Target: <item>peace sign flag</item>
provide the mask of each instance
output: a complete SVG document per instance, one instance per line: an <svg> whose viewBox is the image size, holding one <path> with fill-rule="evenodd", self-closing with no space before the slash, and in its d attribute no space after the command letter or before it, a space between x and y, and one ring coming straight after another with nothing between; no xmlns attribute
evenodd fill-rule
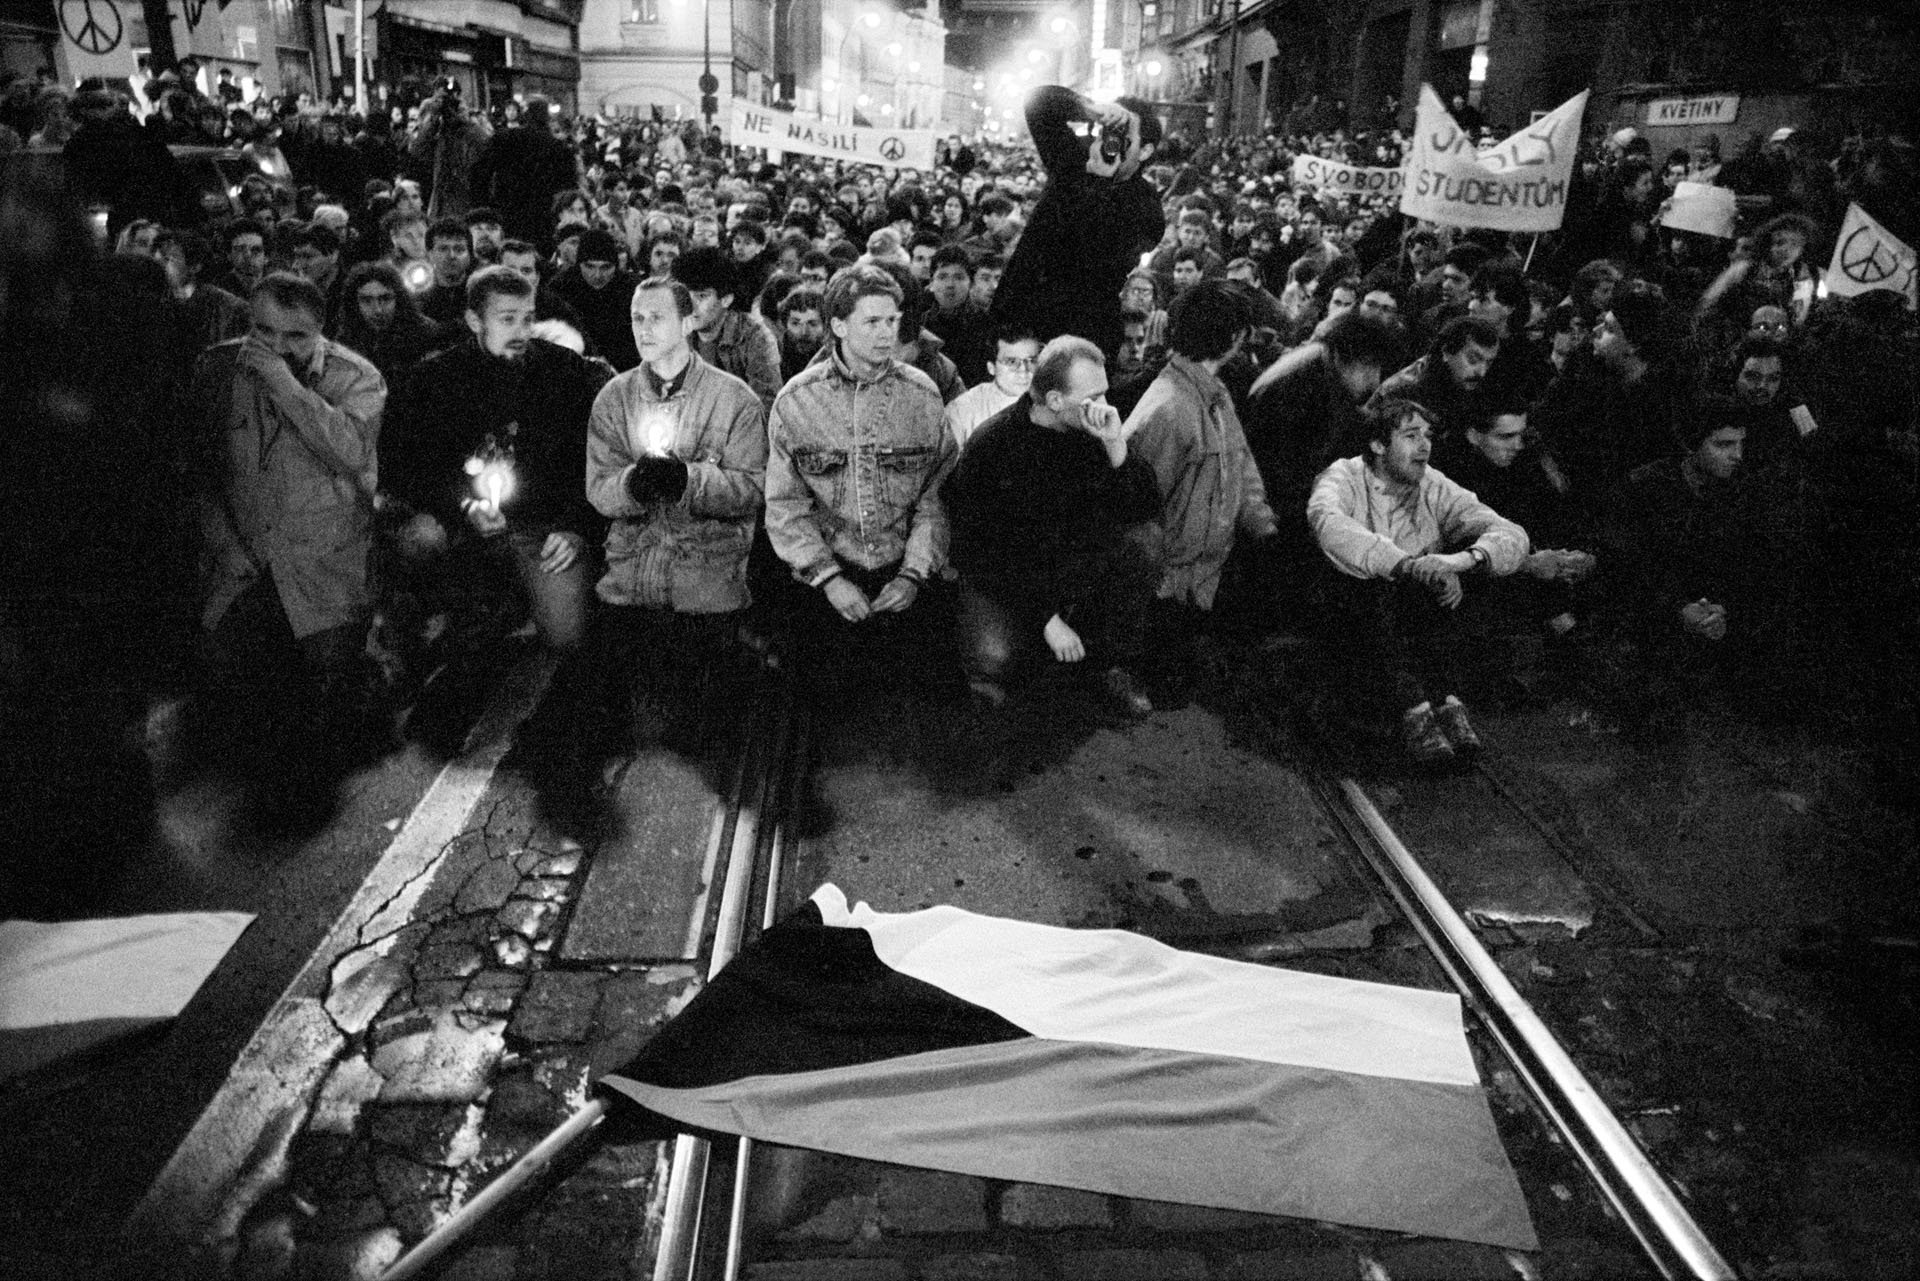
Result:
<svg viewBox="0 0 1920 1281"><path fill-rule="evenodd" d="M1916 291L1920 268L1920 259L1915 250L1891 234L1857 204L1850 204L1836 241L1834 253L1825 277L1829 294L1851 296L1882 289L1902 294L1911 310L1920 299Z"/></svg>

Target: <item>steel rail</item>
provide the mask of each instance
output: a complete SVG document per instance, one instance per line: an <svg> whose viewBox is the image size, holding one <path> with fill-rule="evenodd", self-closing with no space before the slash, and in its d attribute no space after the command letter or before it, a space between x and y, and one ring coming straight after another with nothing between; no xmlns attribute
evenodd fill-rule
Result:
<svg viewBox="0 0 1920 1281"><path fill-rule="evenodd" d="M707 971L709 981L731 961L746 941L764 819L777 801L787 773L794 719L793 694L783 681L766 727L757 708L746 748L748 762L744 772L751 781L741 791L733 827ZM712 1140L683 1134L676 1139L660 1236L652 1273L653 1281L693 1281L699 1272L701 1233L711 1227L706 1195L712 1156ZM744 1229L746 1160L750 1150L743 1147L735 1167L735 1188L727 1210L728 1272L735 1270Z"/></svg>
<svg viewBox="0 0 1920 1281"><path fill-rule="evenodd" d="M1670 1281L1736 1281L1737 1274L1693 1218L1677 1194L1510 980L1357 783L1345 777L1321 781L1323 802L1499 1046L1555 1129L1570 1147L1634 1235L1650 1262Z"/></svg>

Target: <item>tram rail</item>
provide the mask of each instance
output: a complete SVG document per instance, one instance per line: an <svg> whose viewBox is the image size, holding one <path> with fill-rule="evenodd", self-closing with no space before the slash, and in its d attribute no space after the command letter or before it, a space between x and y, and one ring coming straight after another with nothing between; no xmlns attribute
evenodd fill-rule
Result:
<svg viewBox="0 0 1920 1281"><path fill-rule="evenodd" d="M1308 768L1308 783L1377 891L1397 908L1514 1072L1541 1118L1565 1144L1628 1229L1654 1272L1671 1280L1732 1281L1737 1275L1666 1180L1500 967L1472 925L1454 906L1355 779ZM781 910L788 864L795 851L795 818L808 760L809 725L790 690L764 686L753 712L731 799L716 821L716 851L724 844L724 865L712 868L720 887L704 949L706 977L716 975L756 933L771 926ZM722 1143L682 1134L674 1144L652 1272L653 1281L736 1281L746 1270L754 1143L744 1138ZM484 1217L528 1185L550 1175L604 1120L607 1106L596 1100L574 1116L389 1270L386 1281L431 1275L434 1264ZM1660 934L1530 805L1492 764L1476 768L1492 795L1516 811L1647 941Z"/></svg>

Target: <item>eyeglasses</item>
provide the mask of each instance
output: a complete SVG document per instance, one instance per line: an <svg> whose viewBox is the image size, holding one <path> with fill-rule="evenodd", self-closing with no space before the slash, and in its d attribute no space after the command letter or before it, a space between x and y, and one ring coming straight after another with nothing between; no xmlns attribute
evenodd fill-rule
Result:
<svg viewBox="0 0 1920 1281"><path fill-rule="evenodd" d="M1750 326L1754 331L1783 333L1788 331L1789 325L1783 322L1761 322Z"/></svg>
<svg viewBox="0 0 1920 1281"><path fill-rule="evenodd" d="M1037 362L1037 358L1015 357L1002 357L997 359L996 363L1005 368L1016 371L1023 370L1031 370Z"/></svg>

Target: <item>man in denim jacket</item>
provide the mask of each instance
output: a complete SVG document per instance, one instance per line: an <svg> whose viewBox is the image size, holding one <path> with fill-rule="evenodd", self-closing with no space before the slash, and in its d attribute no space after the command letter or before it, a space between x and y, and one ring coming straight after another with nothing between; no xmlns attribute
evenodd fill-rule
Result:
<svg viewBox="0 0 1920 1281"><path fill-rule="evenodd" d="M792 617L803 653L909 636L930 642L940 610L921 599L946 563L950 532L938 488L958 454L944 421L944 405L930 378L895 358L902 293L888 273L868 265L845 268L829 282L823 302L829 330L829 354L791 379L774 402L768 430L767 519L771 544L802 586L818 590L797 601Z"/></svg>

